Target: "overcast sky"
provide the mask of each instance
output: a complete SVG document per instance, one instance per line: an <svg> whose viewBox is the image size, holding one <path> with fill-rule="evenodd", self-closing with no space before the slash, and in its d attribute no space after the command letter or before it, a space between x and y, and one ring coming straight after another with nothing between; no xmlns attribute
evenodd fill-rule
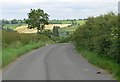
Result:
<svg viewBox="0 0 120 82"><path fill-rule="evenodd" d="M0 18L9 19L14 19L14 18L18 19L22 19L27 18L27 14L30 10L32 7L32 9L36 9L40 8L44 10L44 11L50 15L50 19L71 19L75 18L79 19L81 18L85 18L89 16L98 16L98 15L113 11L113 12L117 13L118 11L118 1L120 0L0 0L0 3L1 7L0 11L2 15L1 17L0 15Z"/></svg>

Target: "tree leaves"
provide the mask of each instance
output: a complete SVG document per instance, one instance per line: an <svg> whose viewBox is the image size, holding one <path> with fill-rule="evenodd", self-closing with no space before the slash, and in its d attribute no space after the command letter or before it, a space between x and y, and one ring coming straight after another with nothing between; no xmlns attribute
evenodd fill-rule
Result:
<svg viewBox="0 0 120 82"><path fill-rule="evenodd" d="M28 27L29 29L36 28L37 28L39 34L41 32L42 34L42 31L44 28L47 23L48 25L49 15L46 13L41 9L34 10L36 9L31 9L30 13L28 13L28 19L26 23L28 23Z"/></svg>
<svg viewBox="0 0 120 82"><path fill-rule="evenodd" d="M116 15L113 13L107 13L109 14L99 16L94 18L95 17L89 17L87 23L82 26L76 30L72 36L73 36L73 40L76 42L77 46L80 46L88 50L91 50L101 55L106 56L110 58L115 59L118 63L118 57L120 57L120 55L118 51L118 44L119 46L118 39L118 15Z"/></svg>

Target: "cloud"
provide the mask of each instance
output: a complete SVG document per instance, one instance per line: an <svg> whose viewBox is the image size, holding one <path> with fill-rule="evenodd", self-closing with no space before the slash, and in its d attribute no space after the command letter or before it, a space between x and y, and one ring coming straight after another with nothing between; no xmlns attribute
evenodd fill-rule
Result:
<svg viewBox="0 0 120 82"><path fill-rule="evenodd" d="M29 3L42 2L118 2L120 0L23 0L25 1L21 0L1 0L0 2L5 3L26 3L24 4Z"/></svg>
<svg viewBox="0 0 120 82"><path fill-rule="evenodd" d="M119 0L50 0L52 1L44 0L23 0L25 1L19 0L2 0L2 14L3 14L2 18L8 19L12 19L15 18L20 19L27 18L27 13L29 12L31 8L36 8L34 9L40 8L44 10L49 14L51 19L60 19L77 18L82 18L90 16L95 16L106 13L112 11L116 12L118 11L117 7L118 9L117 1Z"/></svg>

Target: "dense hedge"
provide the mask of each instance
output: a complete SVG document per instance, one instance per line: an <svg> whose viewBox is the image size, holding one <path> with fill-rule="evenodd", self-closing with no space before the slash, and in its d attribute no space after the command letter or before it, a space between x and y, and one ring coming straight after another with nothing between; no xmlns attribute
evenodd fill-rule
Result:
<svg viewBox="0 0 120 82"><path fill-rule="evenodd" d="M42 42L50 40L47 36L43 35L31 34L26 34L22 33L24 34L15 32L9 32L3 31L2 34L2 47L5 48L13 46L22 45L23 45L27 44L31 42L35 42L42 41Z"/></svg>
<svg viewBox="0 0 120 82"><path fill-rule="evenodd" d="M107 13L109 14L99 16L97 17L89 17L87 23L82 26L81 26L74 32L72 36L72 40L75 41L76 45L84 48L88 50L93 51L99 54L100 55L108 57L114 59L119 63L118 57L119 59L120 57L118 46L119 46L118 33L118 15L117 15L113 13Z"/></svg>

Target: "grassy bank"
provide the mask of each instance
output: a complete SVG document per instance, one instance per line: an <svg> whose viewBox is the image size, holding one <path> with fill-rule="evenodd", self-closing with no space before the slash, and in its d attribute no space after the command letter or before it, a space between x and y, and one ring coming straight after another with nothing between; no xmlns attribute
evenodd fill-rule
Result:
<svg viewBox="0 0 120 82"><path fill-rule="evenodd" d="M96 66L105 70L109 73L113 75L114 78L120 81L120 69L118 64L113 60L106 57L101 56L93 52L85 50L85 49L78 47L76 47L76 50L84 57L91 63Z"/></svg>
<svg viewBox="0 0 120 82"><path fill-rule="evenodd" d="M2 67L6 66L7 65L11 62L13 61L20 56L32 50L40 47L45 45L46 44L54 43L51 41L48 41L44 42L31 43L21 46L19 46L15 48L7 48L3 49L2 54L3 54L2 59L3 60L2 63Z"/></svg>
<svg viewBox="0 0 120 82"><path fill-rule="evenodd" d="M18 57L24 54L25 53L37 48L38 48L45 45L45 44L49 44L54 42L47 37L47 36L40 34L36 35L38 34L26 34L22 33L21 35L21 33L13 32L9 32L3 31L2 34L2 54L0 54L0 57L2 57L2 66L0 67L3 67L7 65L11 62L13 61ZM1 62L1 58L0 60Z"/></svg>
<svg viewBox="0 0 120 82"><path fill-rule="evenodd" d="M0 70L2 66L2 51L0 49Z"/></svg>

